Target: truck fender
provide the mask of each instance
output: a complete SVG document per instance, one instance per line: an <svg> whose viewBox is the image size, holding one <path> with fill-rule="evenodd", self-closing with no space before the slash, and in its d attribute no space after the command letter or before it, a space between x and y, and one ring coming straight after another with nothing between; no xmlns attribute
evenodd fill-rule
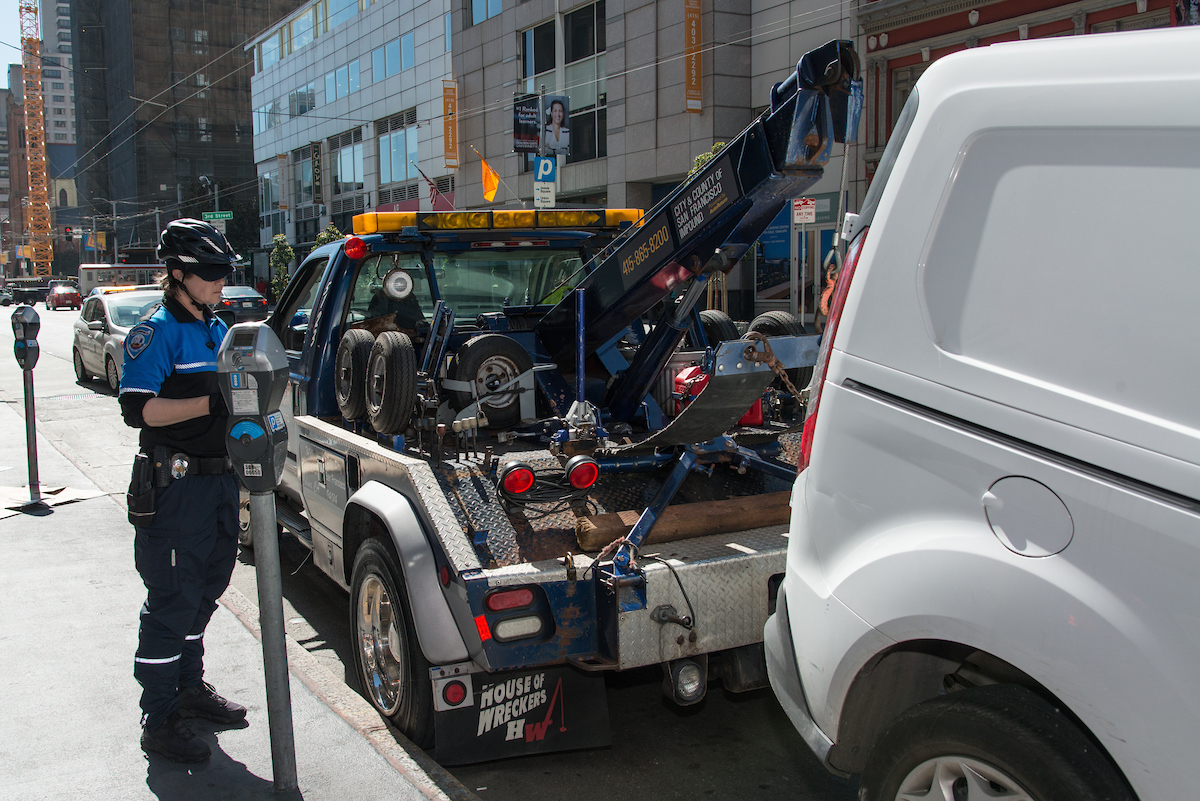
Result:
<svg viewBox="0 0 1200 801"><path fill-rule="evenodd" d="M426 659L434 666L465 661L470 657L437 578L437 567L433 552L410 500L395 490L377 481L369 481L353 494L346 506L347 513L357 506L383 521L397 553L420 647Z"/></svg>

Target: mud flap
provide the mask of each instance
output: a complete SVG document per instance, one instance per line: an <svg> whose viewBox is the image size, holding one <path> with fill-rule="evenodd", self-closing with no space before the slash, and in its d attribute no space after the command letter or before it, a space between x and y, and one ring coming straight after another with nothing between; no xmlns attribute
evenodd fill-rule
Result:
<svg viewBox="0 0 1200 801"><path fill-rule="evenodd" d="M434 679L436 760L443 765L459 765L525 755L606 746L611 742L604 678L602 674L584 672L568 666L490 674L482 673ZM451 707L447 700L461 700Z"/></svg>

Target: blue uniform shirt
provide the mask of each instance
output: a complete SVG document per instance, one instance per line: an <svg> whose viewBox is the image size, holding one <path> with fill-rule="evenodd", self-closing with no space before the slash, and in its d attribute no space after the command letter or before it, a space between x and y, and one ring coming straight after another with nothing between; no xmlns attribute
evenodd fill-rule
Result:
<svg viewBox="0 0 1200 801"><path fill-rule="evenodd" d="M175 298L167 296L162 305L147 318L129 331L124 344L124 362L119 394L123 417L129 426L141 429L140 446L142 451L149 452L157 445L164 445L195 457L220 457L226 455L225 436L226 417L206 415L169 426L153 427L146 425L142 413L146 402L155 397L178 399L208 396L219 391L216 368L217 351L227 331L226 324L213 316L199 321Z"/></svg>

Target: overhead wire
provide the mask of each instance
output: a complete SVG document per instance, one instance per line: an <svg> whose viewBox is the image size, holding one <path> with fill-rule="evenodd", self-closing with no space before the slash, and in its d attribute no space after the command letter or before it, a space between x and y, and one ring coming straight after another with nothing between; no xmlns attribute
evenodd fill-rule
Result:
<svg viewBox="0 0 1200 801"><path fill-rule="evenodd" d="M253 57L210 83L196 87L190 95L167 104L159 104L158 100L182 87L191 88L185 82L235 52L235 47L224 50L202 65L148 99L137 98L124 88L83 72L73 65L65 70L101 86L123 92L138 104L129 115L111 129L67 168L72 170L130 121L147 105L161 105L163 110L144 124L152 125L171 111L195 99L197 95L239 75L244 69L255 66ZM751 42L757 37L792 35L820 27L844 16L844 3L839 1L739 32L727 41L713 43L701 49L700 54L711 54L719 49ZM681 51L604 76L606 81L617 79L673 63L689 57L687 52ZM146 204L146 210L124 215L109 215L105 219L128 220L139 218L195 203L195 198L175 204L153 205L155 201L117 200L118 203ZM473 108L458 109L456 115L460 120L509 109L512 100L502 98ZM95 158L93 164L109 157L140 132L136 130ZM337 119L363 124L375 121L367 118L349 118L344 115L333 116L315 115L310 111L302 115L311 119ZM239 192L259 184L257 178L227 187L226 192ZM563 86L563 92L594 82L587 80ZM247 40L254 41L279 23L272 23ZM54 57L42 54L43 65L62 68L61 64L46 61ZM24 48L0 40L1 44L24 54ZM418 128L423 123L431 125L441 117L432 117L426 120L418 120ZM241 110L209 105L214 110Z"/></svg>

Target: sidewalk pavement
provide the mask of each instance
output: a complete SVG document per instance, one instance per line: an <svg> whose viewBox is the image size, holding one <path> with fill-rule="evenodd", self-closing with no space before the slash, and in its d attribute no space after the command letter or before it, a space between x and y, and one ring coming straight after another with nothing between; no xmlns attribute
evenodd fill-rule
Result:
<svg viewBox="0 0 1200 801"><path fill-rule="evenodd" d="M104 494L47 441L38 438L38 462L41 491L66 487L58 496L86 498L0 518L0 696L4 713L0 721L0 797L26 800L79 798L199 800L301 798L307 801L366 799L474 799L473 795L394 730L363 700L289 637L288 652L299 791L275 793L256 605L232 587L225 595L206 632L206 677L222 694L249 707L249 726L225 730L201 720L191 723L214 751L207 764L183 765L143 754L139 746L139 688L132 675L139 611L146 592L134 568L133 533L121 499ZM0 494L29 499L25 420L11 404L0 402Z"/></svg>

